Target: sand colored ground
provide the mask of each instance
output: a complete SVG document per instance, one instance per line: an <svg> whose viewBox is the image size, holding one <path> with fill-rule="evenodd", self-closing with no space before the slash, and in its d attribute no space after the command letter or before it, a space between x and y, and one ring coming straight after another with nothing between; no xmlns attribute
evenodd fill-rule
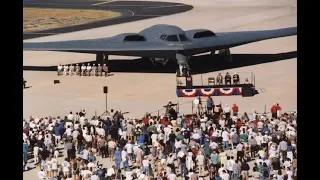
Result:
<svg viewBox="0 0 320 180"><path fill-rule="evenodd" d="M176 80L174 74L116 73L108 78L102 77L57 77L56 72L40 72L24 71L24 77L32 87L23 91L24 98L23 111L24 118L30 115L48 116L47 115L64 116L68 114L70 110L75 111L85 108L90 115L94 115L95 110L99 116L105 109L105 97L103 93L103 86L109 86L108 107L130 112L128 116L140 117L146 112L153 112L154 116L168 100L183 103L194 100L190 98L177 98L175 91ZM159 23L171 24L180 26L184 29L201 28L211 29L215 32L270 29L293 27L297 25L296 0L283 0L279 1L268 0L203 0L199 1L189 0L184 0L183 3L194 5L194 9L188 12L170 16L100 28L34 39L26 41L54 41L106 37L125 32L137 32L146 27ZM230 105L237 102L241 112L252 112L256 110L263 113L265 104L268 111L273 103L279 102L285 111L290 111L297 108L297 58L231 69L218 72L255 72L257 89L263 88L267 91L253 97L245 98L240 96L222 97L214 97L214 101ZM297 51L297 36L288 37L268 40L232 48L230 52L238 54L273 54ZM83 62L95 59L94 55L51 52L24 52L24 65L48 66L66 62ZM36 170L23 173L25 179L36 179ZM191 111L191 105L187 103L179 108L183 114ZM113 164L108 160L101 161L105 167L109 167ZM216 76L217 72L204 73L204 76ZM59 79L62 83L57 85L52 84L54 79ZM193 79L199 79L200 75L196 75ZM113 55L110 59L117 58Z"/></svg>
<svg viewBox="0 0 320 180"><path fill-rule="evenodd" d="M49 29L69 26L83 24L92 22L102 20L108 19L120 16L122 14L118 12L109 11L95 10L86 10L64 9L57 9L35 8L23 8L23 31L26 32L36 31Z"/></svg>

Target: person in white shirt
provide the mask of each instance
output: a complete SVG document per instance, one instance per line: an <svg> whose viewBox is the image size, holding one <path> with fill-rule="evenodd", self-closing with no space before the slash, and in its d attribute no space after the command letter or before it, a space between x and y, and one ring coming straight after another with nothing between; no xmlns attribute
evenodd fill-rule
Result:
<svg viewBox="0 0 320 180"><path fill-rule="evenodd" d="M227 158L226 169L228 170L230 177L232 174L233 170L233 166L235 163L234 156L230 156L232 157L228 156Z"/></svg>
<svg viewBox="0 0 320 180"><path fill-rule="evenodd" d="M262 143L262 136L260 132L258 132L258 134L255 138L255 139L257 143L258 147L261 147Z"/></svg>
<svg viewBox="0 0 320 180"><path fill-rule="evenodd" d="M60 63L57 68L57 72L58 76L60 76L62 72L63 67Z"/></svg>
<svg viewBox="0 0 320 180"><path fill-rule="evenodd" d="M206 128L206 123L208 119L209 118L204 115L204 117L200 119L200 124L202 131L206 131L207 127Z"/></svg>
<svg viewBox="0 0 320 180"><path fill-rule="evenodd" d="M78 135L80 134L78 130L76 128L74 131L73 129L72 135L73 139L77 139Z"/></svg>
<svg viewBox="0 0 320 180"><path fill-rule="evenodd" d="M71 136L72 134L72 130L69 125L68 127L67 125L67 128L65 132L65 133L67 136Z"/></svg>
<svg viewBox="0 0 320 180"><path fill-rule="evenodd" d="M123 166L125 170L128 170L129 166L128 165L128 154L126 150L126 148L123 148L122 152L121 150L121 159L123 163Z"/></svg>
<svg viewBox="0 0 320 180"><path fill-rule="evenodd" d="M90 76L91 74L91 66L89 62L86 68L86 72L87 76Z"/></svg>
<svg viewBox="0 0 320 180"><path fill-rule="evenodd" d="M225 129L222 133L223 145L224 150L229 150L229 134Z"/></svg>
<svg viewBox="0 0 320 180"><path fill-rule="evenodd" d="M286 171L287 176L288 174L288 179L286 180L292 180L292 177L293 173L290 168L287 168Z"/></svg>
<svg viewBox="0 0 320 180"><path fill-rule="evenodd" d="M107 171L106 176L110 178L108 179L113 179L111 178L114 174L115 176L115 166L113 165L112 167L107 169Z"/></svg>
<svg viewBox="0 0 320 180"><path fill-rule="evenodd" d="M156 132L157 133L153 133L151 136L152 141L152 145L154 145L156 142L158 138L158 133Z"/></svg>
<svg viewBox="0 0 320 180"><path fill-rule="evenodd" d="M74 118L74 116L71 111L67 117L68 120L72 120L73 122Z"/></svg>
<svg viewBox="0 0 320 180"><path fill-rule="evenodd" d="M51 164L52 176L55 177L58 171L58 160L56 158L52 158L51 160Z"/></svg>
<svg viewBox="0 0 320 180"><path fill-rule="evenodd" d="M40 162L39 161L39 157L38 156L39 150L39 148L36 143L33 149L34 161L36 163Z"/></svg>
<svg viewBox="0 0 320 180"><path fill-rule="evenodd" d="M256 163L259 164L260 164L260 161L262 165L264 161L262 157L260 156L256 159Z"/></svg>
<svg viewBox="0 0 320 180"><path fill-rule="evenodd" d="M88 163L88 159L89 153L88 146L86 146L86 148L81 152L82 154L82 159L87 163Z"/></svg>
<svg viewBox="0 0 320 180"><path fill-rule="evenodd" d="M79 119L79 121L82 129L84 127L85 123L85 117L83 116L82 115Z"/></svg>
<svg viewBox="0 0 320 180"><path fill-rule="evenodd" d="M221 175L219 176L223 179L221 180L229 180L230 179L230 175L228 174L226 170L223 170Z"/></svg>
<svg viewBox="0 0 320 180"><path fill-rule="evenodd" d="M90 136L88 132L85 137L84 137L87 143L91 143L92 141L92 137L91 134Z"/></svg>
<svg viewBox="0 0 320 180"><path fill-rule="evenodd" d="M131 171L126 171L125 175L126 179L124 180L133 180L133 172Z"/></svg>
<svg viewBox="0 0 320 180"><path fill-rule="evenodd" d="M133 155L133 145L131 141L127 141L129 142L125 145L125 147L127 150L129 163L131 163L131 162Z"/></svg>
<svg viewBox="0 0 320 180"><path fill-rule="evenodd" d="M81 72L80 76L85 76L86 68L86 67L83 63L81 67Z"/></svg>
<svg viewBox="0 0 320 180"><path fill-rule="evenodd" d="M150 164L149 160L147 156L145 156L143 162L142 160L143 171L145 172L147 176L150 176L150 167L149 169Z"/></svg>
<svg viewBox="0 0 320 180"><path fill-rule="evenodd" d="M67 158L64 159L66 160L62 162L61 167L62 165L64 175L67 176L70 171L70 163L69 163Z"/></svg>
<svg viewBox="0 0 320 180"><path fill-rule="evenodd" d="M229 104L226 104L224 109L223 110L226 116L226 119L229 119L231 114L231 108L227 105Z"/></svg>
<svg viewBox="0 0 320 180"><path fill-rule="evenodd" d="M177 178L176 174L172 172L166 177L170 180L176 180Z"/></svg>
<svg viewBox="0 0 320 180"><path fill-rule="evenodd" d="M205 161L205 157L200 151L196 158L197 164L199 168L199 174L200 176L204 176L205 167L204 169Z"/></svg>
<svg viewBox="0 0 320 180"><path fill-rule="evenodd" d="M92 159L90 159L89 164L88 162L87 166L89 169L90 171L92 167L92 169L98 168L97 167L95 163L94 163Z"/></svg>
<svg viewBox="0 0 320 180"><path fill-rule="evenodd" d="M47 180L47 176L45 172L42 170L40 170L37 174L39 178L39 180Z"/></svg>
<svg viewBox="0 0 320 180"><path fill-rule="evenodd" d="M68 75L68 65L64 65L63 69L64 73L64 75Z"/></svg>
<svg viewBox="0 0 320 180"><path fill-rule="evenodd" d="M258 152L259 157L262 157L260 158L265 159L266 155L266 152L262 149L261 148Z"/></svg>
<svg viewBox="0 0 320 180"><path fill-rule="evenodd" d="M89 178L92 174L92 173L89 169L88 171L88 167L85 167L84 170L81 171L81 173L82 177L86 180L86 179L90 179Z"/></svg>

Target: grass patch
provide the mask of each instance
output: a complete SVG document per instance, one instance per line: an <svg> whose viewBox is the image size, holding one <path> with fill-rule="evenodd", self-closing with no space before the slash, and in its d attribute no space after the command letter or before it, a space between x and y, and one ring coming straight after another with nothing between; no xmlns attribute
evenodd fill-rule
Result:
<svg viewBox="0 0 320 180"><path fill-rule="evenodd" d="M71 26L75 25L84 24L96 21L108 19L120 16L122 14L118 12L98 10L87 10L65 9L57 9L35 8L23 8L23 32L28 32L44 30L63 27Z"/></svg>

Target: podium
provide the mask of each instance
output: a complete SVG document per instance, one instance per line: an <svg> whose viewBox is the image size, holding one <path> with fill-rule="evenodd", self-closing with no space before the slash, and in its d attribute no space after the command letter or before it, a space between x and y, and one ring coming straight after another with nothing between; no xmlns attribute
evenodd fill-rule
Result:
<svg viewBox="0 0 320 180"><path fill-rule="evenodd" d="M190 77L185 77L186 84L186 88L188 89L192 89L193 87L193 83L192 76L188 76Z"/></svg>

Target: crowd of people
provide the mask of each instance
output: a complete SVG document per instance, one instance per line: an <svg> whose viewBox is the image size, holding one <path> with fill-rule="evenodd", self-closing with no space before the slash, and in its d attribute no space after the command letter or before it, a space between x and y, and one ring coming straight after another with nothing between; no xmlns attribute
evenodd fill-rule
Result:
<svg viewBox="0 0 320 180"><path fill-rule="evenodd" d="M26 171L32 160L37 164L39 180L73 180L136 179L140 180L151 179L167 179L171 180L182 179L199 180L203 179L218 180L243 180L254 179L267 180L271 179L284 180L296 179L297 173L297 111L290 113L274 113L270 116L256 112L252 114L237 114L240 107L234 108L226 108L221 105L213 105L213 110L208 110L199 115L185 115L179 114L175 117L169 114L157 118L148 114L142 119L125 118L120 112L112 110L102 117L88 117L83 109L76 113L70 112L66 117L31 117L23 120L23 167ZM105 167L98 161L98 157L112 165ZM60 147L63 146L66 156L61 157Z"/></svg>
<svg viewBox="0 0 320 180"><path fill-rule="evenodd" d="M71 75L86 76L103 76L107 77L108 75L108 67L105 63L101 66L100 64L97 64L97 67L94 63L91 67L91 64L89 63L88 62L87 66L83 63L80 67L78 63L74 66L73 64L67 65L68 64L64 65L59 64L57 67L57 72L58 76L63 75L67 76L68 75L73 76Z"/></svg>

